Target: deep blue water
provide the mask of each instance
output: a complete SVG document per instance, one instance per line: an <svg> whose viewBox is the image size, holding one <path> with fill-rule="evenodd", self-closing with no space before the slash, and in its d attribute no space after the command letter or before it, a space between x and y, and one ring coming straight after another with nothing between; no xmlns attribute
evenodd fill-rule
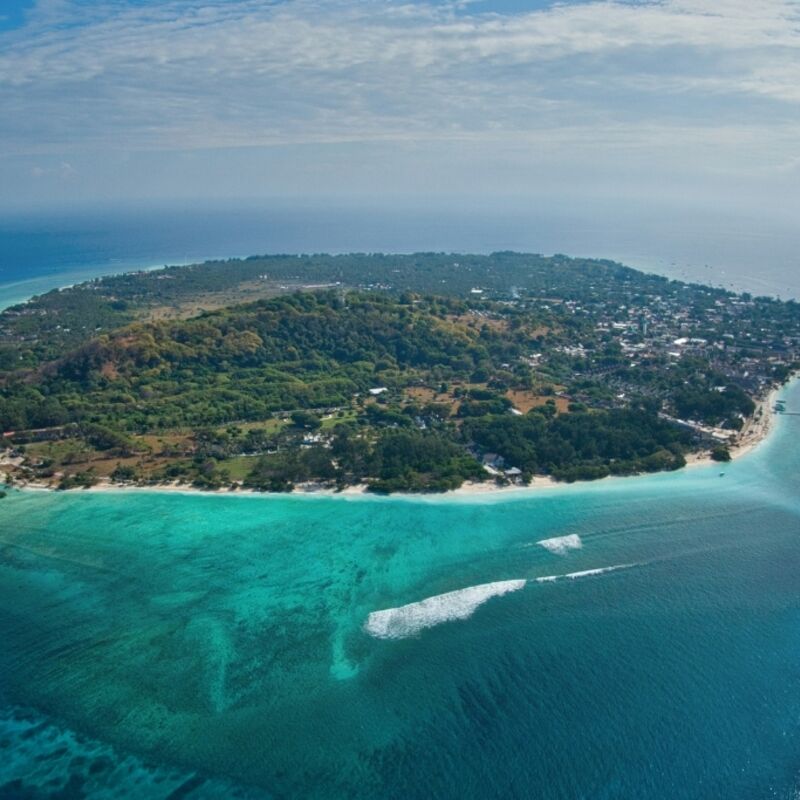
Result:
<svg viewBox="0 0 800 800"><path fill-rule="evenodd" d="M668 215L605 215L575 208L570 214L534 206L527 212L494 208L468 211L397 210L310 206L263 206L232 204L218 208L175 206L121 210L103 209L62 214L23 214L0 216L0 308L52 288L96 276L138 268L265 253L454 251L483 253L509 249L550 254L558 251L569 255L616 258L633 266L674 277L784 297L800 297L800 267L794 227L788 231L776 223L717 219L700 223Z"/></svg>
<svg viewBox="0 0 800 800"><path fill-rule="evenodd" d="M800 786L800 417L785 416L764 446L720 471L719 467L480 499L335 498L179 495L147 493L12 493L0 503L0 788L0 797L112 797L459 798L629 798L633 800L793 800ZM790 410L800 410L800 384L785 392ZM538 542L567 535L569 546L545 548Z"/></svg>

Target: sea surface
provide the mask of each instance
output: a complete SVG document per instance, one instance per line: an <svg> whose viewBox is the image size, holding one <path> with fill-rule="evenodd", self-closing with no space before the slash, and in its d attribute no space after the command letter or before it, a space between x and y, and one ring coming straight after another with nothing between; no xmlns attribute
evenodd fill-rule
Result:
<svg viewBox="0 0 800 800"><path fill-rule="evenodd" d="M196 495L147 492L12 492L0 502L0 798L399 798L405 800L511 798L791 800L800 796L800 418L785 415L764 445L730 465L487 497L375 498ZM789 411L800 411L800 384L783 391Z"/></svg>
<svg viewBox="0 0 800 800"><path fill-rule="evenodd" d="M531 208L529 212L491 209L463 211L373 208L264 206L230 204L219 208L177 206L124 209L97 209L58 214L0 214L0 308L22 301L35 294L110 273L220 258L276 253L453 251L486 253L507 250L615 259L634 267L675 278L774 296L800 298L800 266L795 219L789 224L774 220L669 213L638 209L629 213Z"/></svg>

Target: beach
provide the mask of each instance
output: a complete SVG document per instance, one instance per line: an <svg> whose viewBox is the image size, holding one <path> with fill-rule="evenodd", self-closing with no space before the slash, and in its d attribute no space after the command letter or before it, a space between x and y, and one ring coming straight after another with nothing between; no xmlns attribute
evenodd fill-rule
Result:
<svg viewBox="0 0 800 800"><path fill-rule="evenodd" d="M732 461L740 459L758 447L769 436L776 415L775 404L780 392L798 376L794 376L783 386L773 387L766 396L757 401L755 411L732 441L728 448ZM551 476L535 475L529 484L516 484L500 485L490 480L479 482L468 481L456 489L434 493L393 493L393 497L418 498L436 496L452 497L517 496L546 489L551 490L576 485L572 483L555 481ZM119 483L101 478L94 486L74 491L103 492L150 492L219 495L251 495L272 496L276 494L246 488L240 485L212 490L200 489L177 482L143 485ZM366 483L352 485L339 489L311 482L297 484L289 494L296 496L324 496L350 498L361 496L381 496L370 492ZM725 462L714 460L709 449L686 454L686 469L716 465L724 467ZM12 458L7 451L0 453L0 474L21 465L22 458ZM16 487L31 490L55 491L57 483L32 482L16 483ZM635 476L609 476L599 481L624 480L639 477ZM599 483L595 481L578 483Z"/></svg>

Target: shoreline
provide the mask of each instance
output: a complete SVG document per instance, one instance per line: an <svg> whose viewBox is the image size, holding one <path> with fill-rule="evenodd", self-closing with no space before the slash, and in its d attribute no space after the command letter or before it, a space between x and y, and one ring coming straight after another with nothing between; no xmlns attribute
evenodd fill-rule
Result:
<svg viewBox="0 0 800 800"><path fill-rule="evenodd" d="M456 489L439 492L419 493L399 492L388 495L369 492L366 483L350 485L341 490L314 483L297 484L291 492L266 492L242 487L208 490L177 483L146 485L120 484L103 479L93 486L72 492L148 492L219 496L304 497L340 497L344 498L363 497L417 500L436 498L475 498L483 496L488 499L517 496L546 489L562 489L569 487L599 484L613 478L627 479L660 473L641 473L627 476L608 476L599 480L570 482L558 481L549 476L536 475L529 484L500 486L489 480L482 482L466 482ZM773 387L766 396L757 401L755 411L729 446L731 461L721 462L713 459L709 450L686 454L686 465L675 472L703 467L718 466L722 468L752 452L766 440L774 428L776 413L774 409L778 394L798 379L800 375L794 374L783 384ZM58 491L53 485L31 482L11 487L26 491ZM0 469L19 465L13 460L0 456Z"/></svg>
<svg viewBox="0 0 800 800"><path fill-rule="evenodd" d="M756 402L756 407L752 416L748 419L740 432L736 435L734 443L728 446L731 457L731 462L720 462L713 459L709 453L691 453L686 456L686 468L730 463L746 455L754 450L768 437L774 426L774 422L777 415L774 409L778 395L783 390L799 377L792 374L785 384L772 388L766 396Z"/></svg>
<svg viewBox="0 0 800 800"><path fill-rule="evenodd" d="M166 260L162 263L152 263L152 259L148 259L146 264L132 263L123 265L103 264L92 266L69 268L61 272L29 278L0 283L0 312L8 308L27 303L35 297L54 291L61 291L99 279L112 278L132 273L149 272L172 267L186 267L213 259L178 261ZM17 291L17 287L26 294L19 296L11 296Z"/></svg>

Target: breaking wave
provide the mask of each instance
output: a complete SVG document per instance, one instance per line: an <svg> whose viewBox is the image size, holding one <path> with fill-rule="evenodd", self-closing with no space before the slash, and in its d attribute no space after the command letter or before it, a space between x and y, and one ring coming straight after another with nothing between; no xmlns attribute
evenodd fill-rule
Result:
<svg viewBox="0 0 800 800"><path fill-rule="evenodd" d="M444 622L469 618L477 608L493 597L503 595L523 588L527 582L523 579L502 581L473 586L427 598L421 601L395 608L371 612L364 626L365 631L376 638L391 639L400 639L415 635L422 630Z"/></svg>
<svg viewBox="0 0 800 800"><path fill-rule="evenodd" d="M595 576L610 572L631 568L638 565L634 563L630 563L592 569L559 575L537 577L535 580L539 583L553 582L561 580L573 580L585 577Z"/></svg>
<svg viewBox="0 0 800 800"><path fill-rule="evenodd" d="M571 534L564 536L551 538L538 541L537 544L550 552L560 555L564 555L570 550L579 549L583 546L580 536L576 534Z"/></svg>

